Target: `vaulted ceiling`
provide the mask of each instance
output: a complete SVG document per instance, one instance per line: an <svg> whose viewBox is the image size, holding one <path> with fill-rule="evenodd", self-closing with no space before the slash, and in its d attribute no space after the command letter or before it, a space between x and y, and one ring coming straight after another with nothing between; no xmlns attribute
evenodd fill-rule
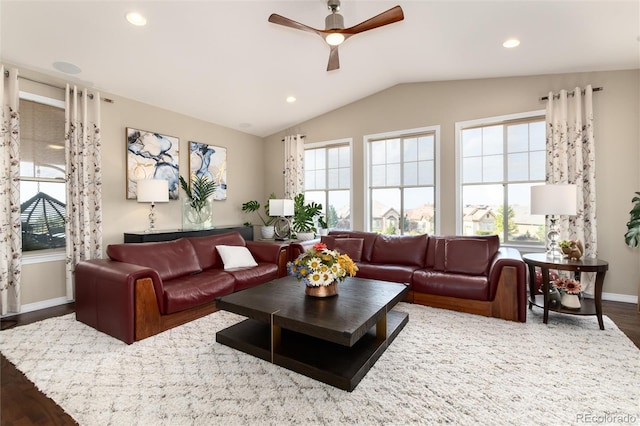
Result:
<svg viewBox="0 0 640 426"><path fill-rule="evenodd" d="M405 20L356 35L340 46L340 70L326 72L330 47L317 35L269 23L268 17L273 12L312 27L324 29L324 17L330 13L324 0L268 1L146 1L130 2L108 1L23 1L1 0L0 55L2 61L259 136L267 136L399 83L640 68L640 7L638 1L574 1L570 0L526 1L380 1L342 0L341 11L347 28L399 4L404 10ZM147 18L147 26L134 27L125 20L125 14L135 9ZM52 66L57 62L73 64L81 70L76 74L65 74ZM522 42L516 49L505 49L501 43L514 36ZM290 95L298 99L292 104L284 100Z"/></svg>

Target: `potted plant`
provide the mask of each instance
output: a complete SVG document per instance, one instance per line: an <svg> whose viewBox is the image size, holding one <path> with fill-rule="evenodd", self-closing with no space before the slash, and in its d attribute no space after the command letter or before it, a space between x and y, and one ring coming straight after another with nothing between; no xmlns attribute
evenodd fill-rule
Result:
<svg viewBox="0 0 640 426"><path fill-rule="evenodd" d="M633 207L629 213L631 218L627 224L627 231L625 234L625 241L628 246L632 248L640 247L640 192L635 192L636 196L632 197L632 203L635 203Z"/></svg>
<svg viewBox="0 0 640 426"><path fill-rule="evenodd" d="M328 226L326 221L325 216L319 216L318 219L318 231L321 236L325 236L328 235Z"/></svg>
<svg viewBox="0 0 640 426"><path fill-rule="evenodd" d="M266 219L260 212L261 204L256 200L250 200L252 201L245 202L242 206L242 211L246 213L256 212L258 216L263 224L261 227L261 235L262 239L273 239L274 235L274 228L273 223L276 218L269 215L269 203L267 199L264 205L264 212ZM270 193L269 199L275 199L276 197L275 193Z"/></svg>
<svg viewBox="0 0 640 426"><path fill-rule="evenodd" d="M629 213L630 215L630 219L627 223L627 231L625 234L625 241L628 246L632 248L636 248L640 247L640 192L636 192L634 197L632 199L632 203L635 203ZM638 311L640 314L640 301L638 304ZM638 286L638 290L640 293L640 282Z"/></svg>
<svg viewBox="0 0 640 426"><path fill-rule="evenodd" d="M179 176L179 182L187 197L183 204L183 228L201 229L208 227L212 227L212 197L218 185L214 181L203 175L198 176L194 174L191 180L191 187L182 176Z"/></svg>
<svg viewBox="0 0 640 426"><path fill-rule="evenodd" d="M305 204L305 197L302 192L294 197L294 215L292 220L293 230L296 234L296 238L299 240L304 240L313 239L315 236L315 217L322 214L322 205L311 201L309 204Z"/></svg>

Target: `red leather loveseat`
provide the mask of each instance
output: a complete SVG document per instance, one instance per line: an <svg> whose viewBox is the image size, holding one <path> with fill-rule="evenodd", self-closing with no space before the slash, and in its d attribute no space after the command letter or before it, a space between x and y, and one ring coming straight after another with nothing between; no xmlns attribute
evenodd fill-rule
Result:
<svg viewBox="0 0 640 426"><path fill-rule="evenodd" d="M420 235L390 236L369 232L349 231L333 231L320 239L329 247L349 255L358 264L358 277L405 283L409 286L408 302L522 322L526 322L526 268L517 249L501 247L498 236L436 236ZM294 258L319 240L314 240L301 243L293 243L290 248L290 256Z"/></svg>
<svg viewBox="0 0 640 426"><path fill-rule="evenodd" d="M264 283L285 275L286 250L284 246L244 240L238 231L210 236L182 238L173 241L146 243L108 245L107 252L109 259L90 260L78 263L75 273L76 295L76 319L129 344L203 316L215 311L215 298ZM246 247L257 266L226 269L216 246Z"/></svg>

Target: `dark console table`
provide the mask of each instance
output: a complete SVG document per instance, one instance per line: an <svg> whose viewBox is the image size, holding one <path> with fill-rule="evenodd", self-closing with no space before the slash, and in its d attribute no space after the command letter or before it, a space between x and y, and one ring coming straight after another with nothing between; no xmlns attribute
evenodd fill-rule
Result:
<svg viewBox="0 0 640 426"><path fill-rule="evenodd" d="M567 314L580 315L596 315L597 317L600 329L604 331L604 325L602 315L602 292L605 275L608 268L608 262L599 259L587 258L583 258L579 260L573 260L565 258L553 258L549 257L544 253L537 253L533 254L524 254L522 257L529 269L529 285L530 289L529 302L529 310L534 305L543 308L543 322L546 324L548 320L548 311L553 311ZM550 286L549 269L571 271L575 273L590 272L596 272L595 290L594 299L585 299L581 300L581 308L577 310L565 309L561 307L555 308L550 307L549 298L549 290ZM543 294L537 294L536 283L535 267L541 268L543 285L542 288Z"/></svg>
<svg viewBox="0 0 640 426"><path fill-rule="evenodd" d="M136 243L151 242L168 241L184 237L193 237L206 236L231 232L238 231L247 242L253 240L253 227L245 226L222 226L214 228L198 230L184 230L180 229L168 230L162 230L151 232L140 232L124 233L124 243Z"/></svg>

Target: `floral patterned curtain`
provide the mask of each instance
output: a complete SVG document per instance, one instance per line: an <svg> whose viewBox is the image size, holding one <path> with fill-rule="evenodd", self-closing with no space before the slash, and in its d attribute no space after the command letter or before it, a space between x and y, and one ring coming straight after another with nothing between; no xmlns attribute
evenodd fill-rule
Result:
<svg viewBox="0 0 640 426"><path fill-rule="evenodd" d="M20 143L19 120L19 96L18 73L17 69L11 69L6 76L3 65L0 69L3 81L0 87L0 98L2 102L2 117L0 141L2 148L0 156L0 310L2 315L12 312L19 312L21 307L20 289L21 277L22 249L20 210L20 168L19 149Z"/></svg>
<svg viewBox="0 0 640 426"><path fill-rule="evenodd" d="M71 301L74 297L74 289L73 274L77 263L84 260L102 257L102 226L101 167L100 110L100 93L89 95L85 89L81 92L75 87L66 86L65 130L66 172L66 193L67 197L66 220L66 278L67 298Z"/></svg>
<svg viewBox="0 0 640 426"><path fill-rule="evenodd" d="M597 257L595 170L595 146L593 128L592 88L589 84L584 90L577 86L571 93L563 89L557 96L549 92L546 113L547 128L546 145L547 152L546 183L566 183L578 185L577 216L561 216L558 222L560 233L564 239L582 240L585 252L584 257ZM595 274L582 274L582 290L589 294L594 294ZM572 94L572 99L568 98Z"/></svg>
<svg viewBox="0 0 640 426"><path fill-rule="evenodd" d="M285 137L285 159L284 182L284 199L293 199L298 194L304 192L304 145L302 136L298 134Z"/></svg>

